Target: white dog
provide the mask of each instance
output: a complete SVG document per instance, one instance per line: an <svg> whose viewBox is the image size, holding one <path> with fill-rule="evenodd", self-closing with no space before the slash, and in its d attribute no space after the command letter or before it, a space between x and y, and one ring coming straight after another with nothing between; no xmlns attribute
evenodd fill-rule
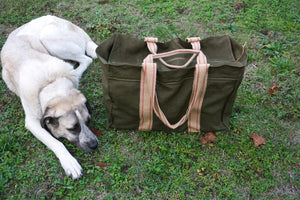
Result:
<svg viewBox="0 0 300 200"><path fill-rule="evenodd" d="M92 58L96 58L96 54L95 50L97 46L91 39L82 29L68 21L54 16L43 16L32 21L20 27L11 33L8 38L1 51L2 71L3 78L9 88L20 97L25 114L25 127L32 132L34 136L42 142L55 153L67 175L74 179L80 178L82 174L82 168L75 158L71 155L62 143L55 138L64 137L72 143L86 152L94 151L98 146L98 139L85 124L89 120L90 116L86 106L86 99L82 93L77 89L79 81L83 73L92 62ZM78 67L74 70L74 62L79 63Z"/></svg>

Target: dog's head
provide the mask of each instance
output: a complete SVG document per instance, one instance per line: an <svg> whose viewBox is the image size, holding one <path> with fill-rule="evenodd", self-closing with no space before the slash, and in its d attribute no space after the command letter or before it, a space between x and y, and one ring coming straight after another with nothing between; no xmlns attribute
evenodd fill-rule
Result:
<svg viewBox="0 0 300 200"><path fill-rule="evenodd" d="M71 95L67 98L65 97L56 99L55 101L48 105L41 120L41 124L43 128L47 129L57 138L61 137L65 138L73 144L81 149L86 152L90 152L94 150L98 147L98 140L97 138L86 125L90 119L90 115L88 109L87 100L78 90L74 90Z"/></svg>

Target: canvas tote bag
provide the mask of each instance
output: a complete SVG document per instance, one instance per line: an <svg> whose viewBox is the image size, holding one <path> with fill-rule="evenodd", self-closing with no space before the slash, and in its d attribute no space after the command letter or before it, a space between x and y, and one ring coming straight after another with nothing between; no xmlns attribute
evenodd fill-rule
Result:
<svg viewBox="0 0 300 200"><path fill-rule="evenodd" d="M228 36L212 37L201 40L197 37L185 40L175 39L165 43L159 43L156 38L147 38L143 41L128 35L116 34L99 45L97 52L102 69L102 79L104 100L107 116L107 124L109 128L169 131L189 131L193 132L225 130L229 129L229 121L237 91L242 80L247 59L244 47L237 43Z"/></svg>

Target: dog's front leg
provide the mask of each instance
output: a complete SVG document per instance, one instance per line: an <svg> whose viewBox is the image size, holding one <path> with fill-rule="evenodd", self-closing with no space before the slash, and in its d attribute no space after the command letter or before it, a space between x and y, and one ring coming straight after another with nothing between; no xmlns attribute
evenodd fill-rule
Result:
<svg viewBox="0 0 300 200"><path fill-rule="evenodd" d="M38 119L34 119L29 117L26 117L26 128L31 131L36 138L46 145L49 149L53 151L60 161L61 164L67 175L74 179L79 179L82 175L82 169L80 165L75 158L71 155L63 144L52 136L51 134L41 127L40 122Z"/></svg>

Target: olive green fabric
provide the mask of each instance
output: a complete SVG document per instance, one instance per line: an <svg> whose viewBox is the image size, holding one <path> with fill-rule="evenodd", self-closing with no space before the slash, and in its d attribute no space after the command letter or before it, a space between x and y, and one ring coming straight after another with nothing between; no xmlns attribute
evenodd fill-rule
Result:
<svg viewBox="0 0 300 200"><path fill-rule="evenodd" d="M126 35L116 34L99 45L96 51L100 61L102 69L102 80L105 106L108 120L107 126L110 128L125 129L138 129L139 125L139 103L141 66L144 58L150 53L145 42L130 35ZM208 78L207 87L202 106L200 125L202 131L216 131L229 129L229 122L234 102L238 88L242 80L245 66L247 62L247 54L244 52L243 47L233 40L228 36L221 36L219 37L211 37L201 40L201 49L206 56L210 67L208 73ZM175 123L186 113L191 93L194 74L195 59L187 68L177 69L172 69L165 66L158 60L155 60L157 64L157 81L156 90L161 108L170 122ZM183 40L177 38L165 43L157 43L159 53L165 52L177 49L192 49L191 45ZM187 123L173 130L165 126L154 114L152 130L173 131L187 131ZM190 58L191 54L183 54L163 59L168 63L176 65L182 65Z"/></svg>

